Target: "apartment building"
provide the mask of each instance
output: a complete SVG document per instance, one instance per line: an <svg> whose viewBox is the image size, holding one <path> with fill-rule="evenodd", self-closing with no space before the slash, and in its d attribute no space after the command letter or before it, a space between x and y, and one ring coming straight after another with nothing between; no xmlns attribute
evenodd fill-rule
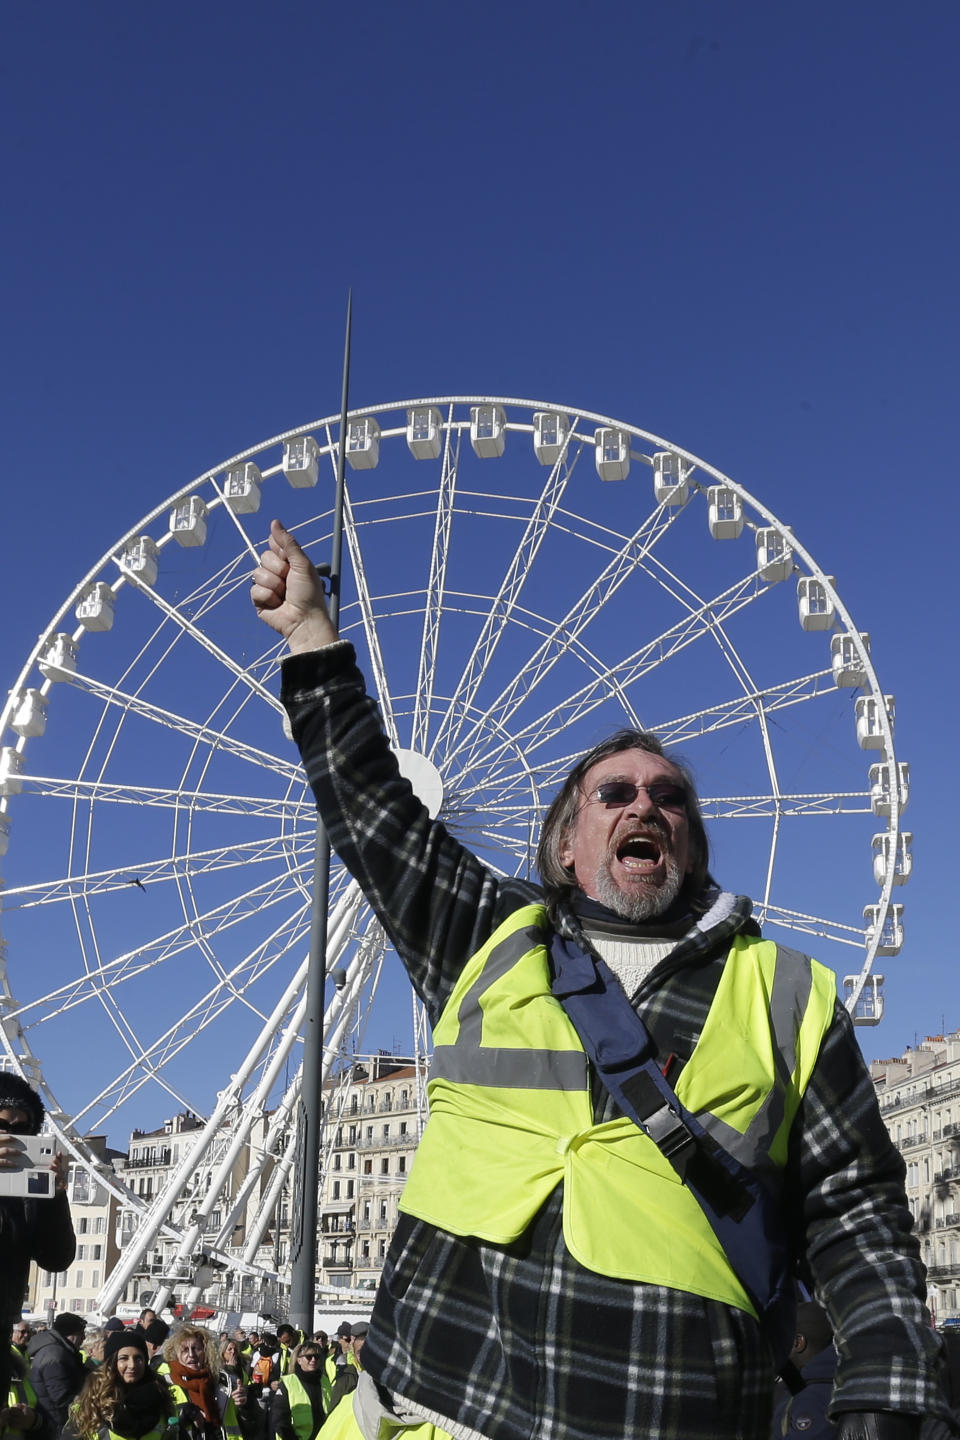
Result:
<svg viewBox="0 0 960 1440"><path fill-rule="evenodd" d="M888 1132L905 1160L907 1196L916 1226L927 1271L928 1301L936 1325L960 1322L960 1031L927 1037L919 1046L905 1050L902 1056L871 1062L870 1070Z"/></svg>
<svg viewBox="0 0 960 1440"><path fill-rule="evenodd" d="M319 1283L344 1288L376 1288L391 1234L397 1222L399 1202L421 1132L424 1081L413 1062L381 1055L353 1067L328 1086L325 1102L325 1130L331 1139L321 1183L317 1273Z"/></svg>
<svg viewBox="0 0 960 1440"><path fill-rule="evenodd" d="M105 1278L119 1258L119 1201L83 1167L71 1165L68 1177L68 1194L77 1242L77 1252L73 1264L63 1273L47 1272L32 1264L28 1284L28 1305L33 1312L52 1316L65 1310L85 1315L96 1311L98 1294ZM87 1137L87 1143L104 1165L116 1168L126 1159L122 1152L108 1149L104 1136Z"/></svg>

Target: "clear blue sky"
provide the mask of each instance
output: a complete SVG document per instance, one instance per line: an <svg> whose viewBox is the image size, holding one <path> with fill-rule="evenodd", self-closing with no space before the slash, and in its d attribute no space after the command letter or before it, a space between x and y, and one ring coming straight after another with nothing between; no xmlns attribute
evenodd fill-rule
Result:
<svg viewBox="0 0 960 1440"><path fill-rule="evenodd" d="M237 4L7 7L3 25L2 149L6 217L0 238L4 291L5 589L2 664L7 686L55 608L115 538L191 476L249 444L337 408L345 291L355 288L353 403L444 393L529 394L601 411L660 433L722 468L795 527L870 636L882 683L898 697L898 753L911 764L916 871L904 898L908 943L887 963L887 1020L860 1035L869 1059L960 1020L952 915L954 875L956 488L958 46L960 13L954 3L776 6L758 3L395 5Z"/></svg>

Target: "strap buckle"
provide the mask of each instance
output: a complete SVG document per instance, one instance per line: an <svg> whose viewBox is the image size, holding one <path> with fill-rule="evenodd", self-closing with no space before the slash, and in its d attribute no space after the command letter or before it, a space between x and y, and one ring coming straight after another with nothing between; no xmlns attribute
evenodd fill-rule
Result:
<svg viewBox="0 0 960 1440"><path fill-rule="evenodd" d="M644 1118L643 1125L648 1134L666 1158L681 1174L697 1147L697 1140L680 1115L666 1103Z"/></svg>

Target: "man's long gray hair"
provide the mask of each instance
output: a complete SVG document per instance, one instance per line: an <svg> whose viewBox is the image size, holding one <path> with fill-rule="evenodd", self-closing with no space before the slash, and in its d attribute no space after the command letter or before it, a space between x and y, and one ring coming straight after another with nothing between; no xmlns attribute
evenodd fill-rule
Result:
<svg viewBox="0 0 960 1440"><path fill-rule="evenodd" d="M634 729L621 729L593 748L577 762L549 809L545 818L536 854L536 863L547 897L548 910L553 911L578 885L573 867L564 865L560 859L561 848L584 800L582 783L589 770L599 761L617 753L637 749L665 758L676 770L686 798L685 806L688 824L690 873L684 879L683 892L696 908L709 880L709 844L692 776L687 766L672 755L667 756L659 738L650 732Z"/></svg>

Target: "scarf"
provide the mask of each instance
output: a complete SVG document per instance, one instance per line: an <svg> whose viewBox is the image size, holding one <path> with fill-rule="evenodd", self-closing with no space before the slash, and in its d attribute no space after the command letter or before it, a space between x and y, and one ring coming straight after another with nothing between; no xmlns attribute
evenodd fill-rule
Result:
<svg viewBox="0 0 960 1440"><path fill-rule="evenodd" d="M170 1376L172 1383L180 1388L187 1394L188 1400L201 1411L205 1419L212 1424L219 1426L220 1418L216 1384L209 1371L205 1368L198 1370L186 1368L175 1357L170 1363Z"/></svg>
<svg viewBox="0 0 960 1440"><path fill-rule="evenodd" d="M163 1393L155 1378L147 1374L136 1385L128 1385L121 1381L121 1397L115 1407L109 1428L129 1440L139 1440L151 1430L157 1428L158 1422L167 1414Z"/></svg>

